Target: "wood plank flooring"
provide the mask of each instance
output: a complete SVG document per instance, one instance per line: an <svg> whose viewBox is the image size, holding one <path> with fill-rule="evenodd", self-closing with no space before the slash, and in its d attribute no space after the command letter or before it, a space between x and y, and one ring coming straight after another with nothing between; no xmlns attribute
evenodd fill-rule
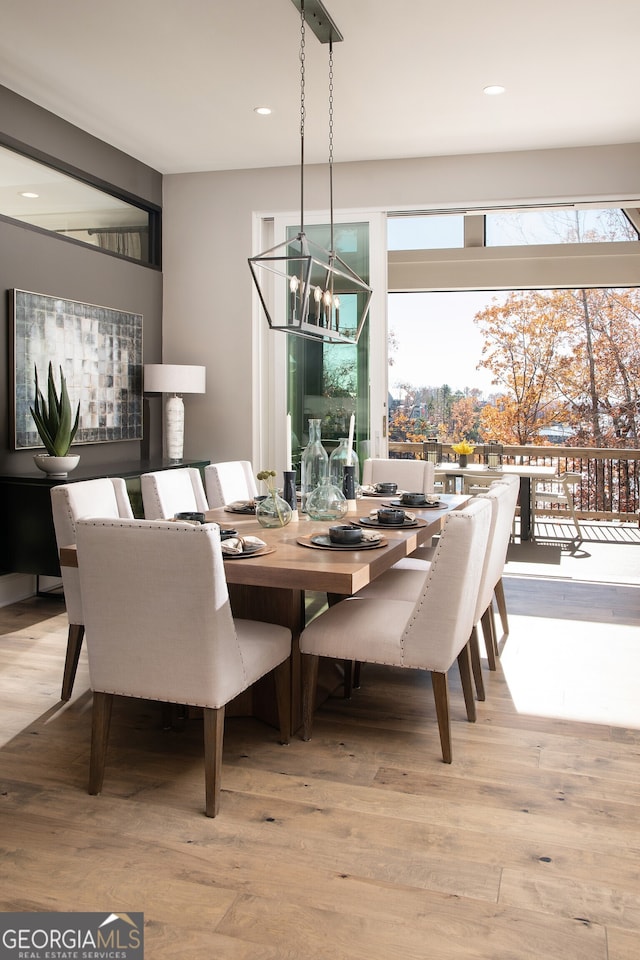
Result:
<svg viewBox="0 0 640 960"><path fill-rule="evenodd" d="M367 665L351 700L331 699L317 712L312 741L278 745L276 730L248 718L230 718L226 723L221 810L217 820L205 819L201 722L193 718L180 729L162 730L157 706L131 700L116 701L104 789L98 798L86 794L91 711L86 658L82 656L73 698L67 705L59 701L67 626L62 603L39 597L0 610L0 902L3 911L144 911L146 956L152 960L521 960L636 960L640 954L640 719L626 727L520 711L509 684L508 650L532 656L539 636L554 630L560 644L570 618L591 609L607 643L607 619L638 628L638 591L590 584L577 600L566 593L535 581L507 583L507 602L513 605L512 631L495 675L485 670L487 701L478 705L478 723L467 724L456 668L452 672L453 764L442 764L429 677ZM542 673L554 677L553 657Z"/></svg>

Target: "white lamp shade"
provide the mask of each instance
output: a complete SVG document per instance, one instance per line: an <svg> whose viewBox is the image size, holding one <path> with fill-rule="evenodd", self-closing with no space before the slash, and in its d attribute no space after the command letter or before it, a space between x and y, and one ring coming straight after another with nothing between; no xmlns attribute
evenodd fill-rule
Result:
<svg viewBox="0 0 640 960"><path fill-rule="evenodd" d="M144 364L144 391L148 393L170 393L174 394L197 393L205 393L206 385L206 370L205 366L162 364Z"/></svg>

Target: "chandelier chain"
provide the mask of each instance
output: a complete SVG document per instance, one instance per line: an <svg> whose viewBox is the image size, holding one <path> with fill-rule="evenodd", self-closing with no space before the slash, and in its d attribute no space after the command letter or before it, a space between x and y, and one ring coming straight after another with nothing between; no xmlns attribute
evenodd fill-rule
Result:
<svg viewBox="0 0 640 960"><path fill-rule="evenodd" d="M305 75L306 41L304 0L301 4L300 35L300 51L299 55L300 63L300 235L304 234L304 140L306 113L305 90Z"/></svg>
<svg viewBox="0 0 640 960"><path fill-rule="evenodd" d="M333 130L334 120L333 97L333 43L331 38L329 44L329 70L328 74L329 80L328 88L329 94L328 98L329 116L329 154L328 158L329 174L329 198L330 220L330 243L329 252L333 256L335 252L334 233L333 174Z"/></svg>

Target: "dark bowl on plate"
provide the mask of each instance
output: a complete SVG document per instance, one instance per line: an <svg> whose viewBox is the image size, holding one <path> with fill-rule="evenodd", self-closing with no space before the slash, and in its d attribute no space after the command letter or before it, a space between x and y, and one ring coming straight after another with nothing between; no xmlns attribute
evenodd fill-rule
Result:
<svg viewBox="0 0 640 960"><path fill-rule="evenodd" d="M396 483L386 482L380 482L375 484L375 488L377 492L386 495L392 495L396 493L398 488Z"/></svg>
<svg viewBox="0 0 640 960"><path fill-rule="evenodd" d="M363 538L363 532L361 528L350 524L333 526L329 528L329 537L332 543L341 544L349 544L361 542Z"/></svg>
<svg viewBox="0 0 640 960"><path fill-rule="evenodd" d="M194 523L205 524L205 514L202 512L179 512L175 514L175 519L178 520Z"/></svg>
<svg viewBox="0 0 640 960"><path fill-rule="evenodd" d="M403 504L416 506L419 505L423 505L426 501L425 493L415 492L404 492L401 496L401 500Z"/></svg>
<svg viewBox="0 0 640 960"><path fill-rule="evenodd" d="M377 514L378 522L383 525L394 525L403 523L406 516L405 511L401 509L388 508L378 509Z"/></svg>
<svg viewBox="0 0 640 960"><path fill-rule="evenodd" d="M221 540L232 538L237 536L237 529L220 529L220 536Z"/></svg>

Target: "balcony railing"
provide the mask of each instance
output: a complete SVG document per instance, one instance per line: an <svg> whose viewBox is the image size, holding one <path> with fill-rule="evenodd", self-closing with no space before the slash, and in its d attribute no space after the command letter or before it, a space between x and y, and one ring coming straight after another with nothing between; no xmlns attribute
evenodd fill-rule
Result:
<svg viewBox="0 0 640 960"><path fill-rule="evenodd" d="M503 446L502 460L503 464L529 464L554 466L559 474L566 471L579 474L582 480L574 489L575 507L580 517L589 520L606 520L637 521L640 508L640 450L615 448L587 448L555 446ZM389 456L396 457L424 459L424 443L389 441ZM448 444L442 444L442 458L445 463L458 459ZM474 454L468 458L469 464L483 462L483 458ZM548 515L555 515L553 508L538 511Z"/></svg>

